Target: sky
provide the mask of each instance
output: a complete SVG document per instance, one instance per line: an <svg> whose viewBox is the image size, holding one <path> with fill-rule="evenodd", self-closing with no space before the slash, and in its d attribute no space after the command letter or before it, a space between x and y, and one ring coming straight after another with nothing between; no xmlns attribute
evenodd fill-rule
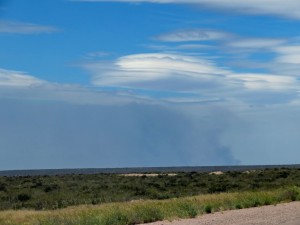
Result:
<svg viewBox="0 0 300 225"><path fill-rule="evenodd" d="M0 0L0 170L22 169L178 166L254 165L267 164L298 164L300 156L300 2L295 0L112 0Z"/></svg>

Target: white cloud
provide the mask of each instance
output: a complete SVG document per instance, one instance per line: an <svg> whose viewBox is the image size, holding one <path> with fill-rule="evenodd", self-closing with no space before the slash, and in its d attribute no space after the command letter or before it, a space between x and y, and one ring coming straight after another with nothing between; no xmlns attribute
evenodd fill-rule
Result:
<svg viewBox="0 0 300 225"><path fill-rule="evenodd" d="M215 46L203 44L182 44L173 46L171 45L149 44L147 45L142 45L142 46L152 50L158 51L171 52L186 51L193 52L191 51L197 52L195 51L210 49L215 48Z"/></svg>
<svg viewBox="0 0 300 225"><path fill-rule="evenodd" d="M226 45L230 47L237 48L247 48L259 50L260 49L266 49L273 48L277 46L279 46L285 43L287 41L283 39L259 38L241 38L241 39L229 42Z"/></svg>
<svg viewBox="0 0 300 225"><path fill-rule="evenodd" d="M62 101L77 104L88 104L111 105L121 105L136 102L144 102L151 101L143 96L134 95L130 91L125 90L121 91L117 89L108 91L100 89L96 87L66 84L54 83L49 82L23 72L3 69L0 68L0 99L26 99L48 101Z"/></svg>
<svg viewBox="0 0 300 225"><path fill-rule="evenodd" d="M39 25L30 23L26 23L13 21L5 21L1 20L0 23L0 33L5 33L24 34L32 34L47 33L51 33L56 32L59 30L57 28L50 26Z"/></svg>
<svg viewBox="0 0 300 225"><path fill-rule="evenodd" d="M139 54L122 57L116 62L116 66L117 65L124 70L129 71L162 72L171 70L172 71L198 73L205 73L212 74L216 73L221 74L226 71L217 69L212 63L207 60L201 59L195 57L180 55L159 53L149 54Z"/></svg>
<svg viewBox="0 0 300 225"><path fill-rule="evenodd" d="M182 44L184 45L179 45L175 47L175 49L180 50L201 50L211 48L212 48L214 47L209 45L193 44Z"/></svg>
<svg viewBox="0 0 300 225"><path fill-rule="evenodd" d="M46 82L39 79L32 76L26 74L22 72L16 71L7 70L3 69L0 69L0 86L20 87L27 87L39 85L44 84Z"/></svg>
<svg viewBox="0 0 300 225"><path fill-rule="evenodd" d="M104 63L97 63L84 66L94 74L93 81L94 85L119 85L130 86L136 83L148 82L160 80L182 78L187 79L202 79L207 80L212 79L216 76L223 76L229 73L229 71L215 66L211 61L197 57L188 56L176 54L156 53L149 54L139 54L126 56L119 58L106 69Z"/></svg>
<svg viewBox="0 0 300 225"><path fill-rule="evenodd" d="M300 54L290 54L286 55L283 55L276 58L277 61L281 63L297 64L300 64Z"/></svg>
<svg viewBox="0 0 300 225"><path fill-rule="evenodd" d="M207 103L219 105L231 102L235 102L236 105L251 104L262 104L267 105L288 103L295 100L298 96L298 90L300 90L300 83L296 76L280 75L276 75L276 73L238 73L228 69L217 66L213 61L200 56L189 56L177 54L157 53L145 54L130 55L118 58L111 62L101 62L85 65L85 67L92 75L92 81L95 86L100 86L125 87L132 90L139 89L148 90L148 94L149 99L160 101L191 103ZM173 92L166 97L161 97L161 90ZM141 94L133 93L138 96ZM189 93L189 95L184 94Z"/></svg>
<svg viewBox="0 0 300 225"><path fill-rule="evenodd" d="M230 37L230 35L224 32L217 31L213 30L199 29L184 29L186 30L181 30L175 31L157 36L156 39L161 41L168 42L178 42L197 41L218 40L226 39Z"/></svg>
<svg viewBox="0 0 300 225"><path fill-rule="evenodd" d="M273 49L277 52L281 54L300 54L300 46L298 45L295 45L291 46L281 46Z"/></svg>
<svg viewBox="0 0 300 225"><path fill-rule="evenodd" d="M92 86L86 87L78 85L58 84L48 82L22 72L0 69L0 94L1 98L22 98L65 101L74 103L115 105L126 104L133 102L146 102L161 103L165 102L199 104L209 103L220 104L228 101L236 101L240 103L247 104L250 100L254 102L261 97L256 93L268 92L269 96L272 92L283 96L280 101L294 101L295 97L300 89L299 81L296 76L291 76L257 73L237 73L225 68L220 67L210 59L200 56L190 56L177 54L163 53L147 53L143 54L128 55L118 58L110 62L104 61L94 62L83 66L92 73ZM276 102L276 100L271 100L271 102ZM241 97L246 95L248 98Z"/></svg>
<svg viewBox="0 0 300 225"><path fill-rule="evenodd" d="M273 49L278 55L275 60L277 63L294 64L300 64L300 47L299 45L296 45L292 46L281 46Z"/></svg>
<svg viewBox="0 0 300 225"><path fill-rule="evenodd" d="M229 65L249 70L260 70L267 71L272 74L288 76L300 77L299 71L300 67L300 44L293 44L296 38L284 39L260 38L242 38L227 42L225 42L223 46L226 46L222 50L229 54L229 58L233 61L230 61L228 65ZM251 55L254 53L257 55Z"/></svg>
<svg viewBox="0 0 300 225"><path fill-rule="evenodd" d="M300 2L297 0L284 0L286 1L278 0L110 0L109 2L124 2L140 3L144 2L155 3L172 4L170 3L177 4L198 4L204 6L210 7L214 9L220 9L229 10L232 12L252 14L272 14L296 19L300 19ZM80 0L78 1L95 2L108 2L107 0Z"/></svg>
<svg viewBox="0 0 300 225"><path fill-rule="evenodd" d="M272 90L283 91L295 89L299 88L298 80L294 77L288 76L282 76L267 74L266 74L244 73L246 74L236 74L228 76L229 79L233 80L237 80L239 82L243 81L242 82L244 86L248 89L255 90Z"/></svg>

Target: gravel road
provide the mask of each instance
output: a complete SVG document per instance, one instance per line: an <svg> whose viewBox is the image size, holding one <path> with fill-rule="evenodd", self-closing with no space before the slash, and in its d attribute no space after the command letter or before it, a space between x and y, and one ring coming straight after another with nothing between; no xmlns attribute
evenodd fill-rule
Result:
<svg viewBox="0 0 300 225"><path fill-rule="evenodd" d="M275 206L266 206L255 208L244 209L221 212L212 214L208 214L200 216L194 219L189 219L179 220L171 222L165 221L146 224L149 225L300 225L300 202L293 202L291 203L279 204Z"/></svg>

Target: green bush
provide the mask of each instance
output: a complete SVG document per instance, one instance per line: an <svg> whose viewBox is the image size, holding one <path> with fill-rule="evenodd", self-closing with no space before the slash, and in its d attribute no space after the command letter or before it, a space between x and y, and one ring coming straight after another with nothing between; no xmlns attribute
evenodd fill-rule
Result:
<svg viewBox="0 0 300 225"><path fill-rule="evenodd" d="M29 200L30 200L31 196L29 194L23 193L22 194L18 194L17 199L19 200L17 201L25 202Z"/></svg>
<svg viewBox="0 0 300 225"><path fill-rule="evenodd" d="M209 214L212 213L212 206L210 205L206 205L204 209L205 213Z"/></svg>
<svg viewBox="0 0 300 225"><path fill-rule="evenodd" d="M241 204L239 203L238 202L235 206L235 209L242 209L243 208Z"/></svg>
<svg viewBox="0 0 300 225"><path fill-rule="evenodd" d="M293 201L300 200L300 189L297 187L291 187L286 190L279 196L279 200L289 200Z"/></svg>

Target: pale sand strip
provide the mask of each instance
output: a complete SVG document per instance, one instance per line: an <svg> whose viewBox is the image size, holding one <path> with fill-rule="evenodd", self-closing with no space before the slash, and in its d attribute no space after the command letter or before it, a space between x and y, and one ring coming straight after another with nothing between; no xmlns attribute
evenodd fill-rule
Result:
<svg viewBox="0 0 300 225"><path fill-rule="evenodd" d="M131 177L140 177L144 176L149 177L156 177L160 175L163 176L175 176L178 174L174 173L159 174L157 173L130 173L128 174L119 174L120 176Z"/></svg>

